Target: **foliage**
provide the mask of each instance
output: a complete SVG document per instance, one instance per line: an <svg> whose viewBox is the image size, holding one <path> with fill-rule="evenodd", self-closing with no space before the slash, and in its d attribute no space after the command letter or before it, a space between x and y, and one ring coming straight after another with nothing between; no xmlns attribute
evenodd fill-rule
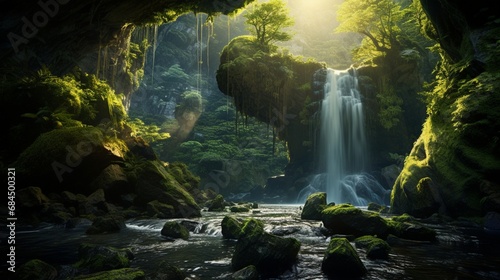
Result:
<svg viewBox="0 0 500 280"><path fill-rule="evenodd" d="M255 36L260 45L267 47L273 42L286 41L290 40L293 36L288 32L284 31L285 28L293 26L294 22L288 13L289 13L285 3L281 0L271 0L268 2L255 4L249 12L243 16L246 18L246 23L251 34Z"/></svg>
<svg viewBox="0 0 500 280"><path fill-rule="evenodd" d="M170 137L170 134L166 132L161 132L159 127L153 124L147 126L140 118L136 118L128 121L127 124L131 127L134 136L140 137L147 141L148 143L152 143L157 141L166 139Z"/></svg>
<svg viewBox="0 0 500 280"><path fill-rule="evenodd" d="M387 83L383 83L380 87L380 92L376 96L379 102L380 109L378 114L380 123L384 128L389 129L395 126L400 120L401 115L403 110L402 110L401 106L403 102L401 98L397 95L393 87Z"/></svg>

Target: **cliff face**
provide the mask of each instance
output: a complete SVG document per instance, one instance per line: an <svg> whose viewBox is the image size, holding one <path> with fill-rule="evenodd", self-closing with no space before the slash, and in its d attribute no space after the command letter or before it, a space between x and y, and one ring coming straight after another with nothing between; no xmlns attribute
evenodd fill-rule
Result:
<svg viewBox="0 0 500 280"><path fill-rule="evenodd" d="M499 44L500 33L499 14L494 12L493 4L489 1L476 1L474 5L458 4L453 1L439 1L421 0L422 5L437 32L431 35L439 42L444 54L444 61L442 65L433 90L429 95L428 116L420 136L406 160L404 168L397 180L392 191L392 211L396 213L406 212L419 216L427 216L437 211L454 216L469 215L480 215L490 211L500 211L500 180L497 174L500 169L500 114L498 110L500 99Z"/></svg>

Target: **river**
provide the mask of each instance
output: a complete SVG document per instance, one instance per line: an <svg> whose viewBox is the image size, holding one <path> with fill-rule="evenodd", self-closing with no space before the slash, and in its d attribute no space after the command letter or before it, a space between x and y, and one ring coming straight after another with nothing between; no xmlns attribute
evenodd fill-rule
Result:
<svg viewBox="0 0 500 280"><path fill-rule="evenodd" d="M189 220L198 223L197 229L191 233L189 240L168 241L160 235L160 231L166 220L128 220L125 228L116 234L86 235L85 231L90 224L87 220L71 230L61 226L44 225L36 229L20 228L17 233L16 254L18 265L32 258L38 258L55 266L67 267L77 261L78 245L84 242L131 249L135 256L130 266L140 268L148 274L154 272L162 261L167 261L185 271L190 279L228 279L232 273L231 266L231 257L236 241L222 239L220 223L224 216L229 214L241 217L252 217L262 220L266 225L265 230L278 235L297 238L302 244L296 265L277 279L328 279L321 271L321 260L330 239L321 234L321 222L300 220L301 205L281 205L265 204L249 213L202 212L202 217ZM440 225L428 225L438 231L438 243L406 243L393 246L388 260L371 260L366 258L363 250L357 250L368 271L365 279L500 279L500 237L489 234L480 228L456 225Z"/></svg>

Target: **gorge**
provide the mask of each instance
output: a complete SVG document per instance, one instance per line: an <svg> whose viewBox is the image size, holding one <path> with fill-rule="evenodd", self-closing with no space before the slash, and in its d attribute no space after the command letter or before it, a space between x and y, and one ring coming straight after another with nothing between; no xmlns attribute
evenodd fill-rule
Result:
<svg viewBox="0 0 500 280"><path fill-rule="evenodd" d="M335 266L333 244L345 246L354 260L355 270L364 279L437 278L498 278L500 215L500 146L498 35L500 28L498 14L490 1L476 1L473 5L449 0L379 1L335 0L314 5L300 1L202 1L152 0L147 2L106 0L84 2L50 0L29 4L19 1L2 10L0 100L2 118L1 165L15 187L9 185L8 206L0 210L7 232L1 235L2 242L15 233L15 275L4 261L1 279L189 279L235 278L244 268L248 279L328 279L346 272ZM262 33L251 15L263 7L283 8L283 26L273 37ZM185 227L190 237L166 234L171 223ZM390 249L375 259L368 249L375 245ZM366 235L378 238L367 243L362 242ZM14 217L15 230L6 227ZM389 22L371 21L374 15Z"/></svg>

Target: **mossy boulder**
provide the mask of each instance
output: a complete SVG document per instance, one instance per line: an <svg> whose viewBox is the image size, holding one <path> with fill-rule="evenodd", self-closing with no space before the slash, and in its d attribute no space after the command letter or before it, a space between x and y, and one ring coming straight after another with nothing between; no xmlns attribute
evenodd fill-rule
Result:
<svg viewBox="0 0 500 280"><path fill-rule="evenodd" d="M214 198L214 199L208 202L208 211L223 211L225 208L225 201L223 196L219 194Z"/></svg>
<svg viewBox="0 0 500 280"><path fill-rule="evenodd" d="M432 242L436 241L437 232L433 229L423 225L416 223L404 222L400 222L393 220L387 220L388 225L390 234L392 234L400 238L419 241L427 241Z"/></svg>
<svg viewBox="0 0 500 280"><path fill-rule="evenodd" d="M254 265L250 265L246 267L237 271L232 274L230 279L235 280L258 280L259 278L259 274L256 267Z"/></svg>
<svg viewBox="0 0 500 280"><path fill-rule="evenodd" d="M175 239L180 238L186 240L188 240L190 235L189 230L183 225L175 221L167 221L163 226L161 231L161 235L171 239Z"/></svg>
<svg viewBox="0 0 500 280"><path fill-rule="evenodd" d="M236 213L240 213L249 212L250 210L250 208L244 205L235 205L237 206L232 206L229 208L230 212Z"/></svg>
<svg viewBox="0 0 500 280"><path fill-rule="evenodd" d="M144 271L136 268L123 268L117 269L107 271L103 271L90 274L77 276L71 279L78 280L142 280L146 279Z"/></svg>
<svg viewBox="0 0 500 280"><path fill-rule="evenodd" d="M243 227L243 223L234 217L230 216L225 216L222 221L221 224L221 229L223 237L227 239L237 239L240 237L242 228Z"/></svg>
<svg viewBox="0 0 500 280"><path fill-rule="evenodd" d="M347 278L356 278L365 275L367 271L355 250L346 238L332 238L324 255L321 267L322 271L330 277Z"/></svg>
<svg viewBox="0 0 500 280"><path fill-rule="evenodd" d="M162 218L162 219L166 218L170 218L174 216L175 216L175 211L173 206L163 203L159 202L158 200L154 200L147 203L147 212L149 216L153 217Z"/></svg>
<svg viewBox="0 0 500 280"><path fill-rule="evenodd" d="M154 279L159 279L178 280L183 280L187 277L186 273L177 267L172 265L165 261L164 261L159 264L158 268L153 274L151 278Z"/></svg>
<svg viewBox="0 0 500 280"><path fill-rule="evenodd" d="M382 238L386 238L389 229L385 220L376 213L364 211L349 204L341 204L339 205L329 206L322 211L322 220L323 224L331 233L338 234L348 234L356 236L371 235L375 235Z"/></svg>
<svg viewBox="0 0 500 280"><path fill-rule="evenodd" d="M16 272L17 279L22 280L53 280L57 278L58 274L57 270L52 265L48 264L41 260L37 259L33 259L21 265Z"/></svg>
<svg viewBox="0 0 500 280"><path fill-rule="evenodd" d="M118 215L110 214L111 215L100 216L95 218L90 227L86 230L86 234L96 234L113 233L118 232L122 229L126 227L125 220L122 216Z"/></svg>
<svg viewBox="0 0 500 280"><path fill-rule="evenodd" d="M119 249L111 247L84 243L80 245L78 250L79 260L74 266L84 271L90 273L115 269L126 268L130 266L130 262L134 257L130 249Z"/></svg>
<svg viewBox="0 0 500 280"><path fill-rule="evenodd" d="M128 177L132 180L134 187L134 193L138 194L134 201L135 204L140 207L146 208L148 203L152 201L157 201L163 204L169 205L173 207L172 215L164 218L182 218L197 217L201 216L200 208L194 199L167 170L161 162L156 160L152 161L148 160L139 160L128 166L127 171ZM170 211L162 211L163 215L168 215Z"/></svg>
<svg viewBox="0 0 500 280"><path fill-rule="evenodd" d="M368 236L357 237L354 242L357 248L362 248L366 249L366 254L368 258L375 259L387 259L389 256L390 248L389 244L385 241L379 238L373 236L367 235Z"/></svg>
<svg viewBox="0 0 500 280"><path fill-rule="evenodd" d="M39 186L45 193L54 192L70 191L76 193L89 194L96 190L89 189L89 184L108 166L113 162L123 162L126 149L124 142L112 136L105 135L101 129L93 127L62 127L42 134L25 150L19 156L15 164L19 180L19 185L28 186L32 185Z"/></svg>
<svg viewBox="0 0 500 280"><path fill-rule="evenodd" d="M235 247L235 251L233 255L231 263L234 270L239 270L253 264L261 275L270 276L275 276L280 274L291 267L296 260L301 244L299 241L293 238L284 238L272 235L264 231L263 223L250 217L250 219L246 220L242 229L241 235Z"/></svg>
<svg viewBox="0 0 500 280"><path fill-rule="evenodd" d="M322 212L326 207L327 203L326 202L326 193L324 192L317 192L319 193L314 193L310 195L307 199L305 204L302 210L301 217L301 219L316 220L321 220L322 218Z"/></svg>

